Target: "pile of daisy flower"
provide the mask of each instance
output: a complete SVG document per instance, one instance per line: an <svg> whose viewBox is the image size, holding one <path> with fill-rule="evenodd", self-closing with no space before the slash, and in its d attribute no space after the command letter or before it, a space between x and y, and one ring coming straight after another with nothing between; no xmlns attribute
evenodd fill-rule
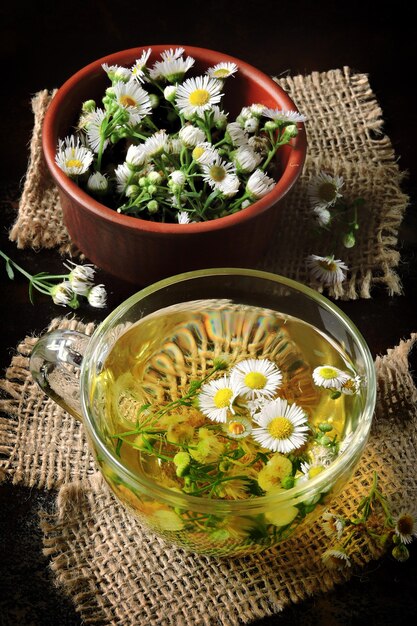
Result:
<svg viewBox="0 0 417 626"><path fill-rule="evenodd" d="M283 398L283 375L276 363L266 358L247 358L237 363L228 371L226 362L216 360L212 371L202 380L192 381L188 394L154 413L149 405L144 406L144 416L138 418L137 428L124 433L115 433L116 451L119 455L123 444L130 445L144 453L160 458L161 467L169 464L173 471L167 470L164 475L169 476L175 469L176 481L171 487L193 495L199 495L211 498L242 499L284 490L306 481L325 470L349 445L351 434L342 439L334 428L331 415L319 423L311 423L308 410ZM312 373L312 384L336 401L344 395L360 395L363 380L332 365L325 364L315 368ZM301 513L300 508L293 506L286 510L268 514L270 523L280 526L288 525ZM314 502L309 501L307 506L313 508L320 501L320 493Z"/></svg>
<svg viewBox="0 0 417 626"><path fill-rule="evenodd" d="M228 113L220 107L224 92L238 70L236 63L222 62L208 68L203 75L186 77L196 62L191 56L184 56L184 48L166 49L154 63L150 64L151 47L130 67L102 65L110 81L100 104L90 100L84 102L75 133L59 140L56 157L56 164L91 196L121 213L147 220L182 224L210 220L240 211L269 193L275 185L278 175L275 156L280 147L290 142L298 133L297 123L305 121L305 117L296 111L273 109L259 103L243 107L236 119L230 121Z"/></svg>
<svg viewBox="0 0 417 626"><path fill-rule="evenodd" d="M95 308L102 308L106 307L107 293L103 284L95 284L95 274L96 270L92 264L81 265L70 261L64 265L69 271L63 274L49 274L45 272L33 275L20 266L5 253L0 249L0 256L5 260L7 273L10 279L14 279L16 270L25 277L29 282L29 296L33 303L32 294L34 290L51 297L54 303L58 305L76 309L80 307L82 300L87 301L89 305Z"/></svg>

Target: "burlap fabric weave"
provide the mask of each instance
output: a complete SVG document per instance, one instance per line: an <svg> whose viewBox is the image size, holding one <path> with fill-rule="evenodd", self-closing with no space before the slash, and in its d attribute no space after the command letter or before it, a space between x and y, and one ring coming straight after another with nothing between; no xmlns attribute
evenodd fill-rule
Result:
<svg viewBox="0 0 417 626"><path fill-rule="evenodd" d="M363 538L354 543L351 568L342 572L329 572L322 567L321 556L328 543L320 521L301 535L264 554L233 559L219 559L196 555L174 547L142 529L115 499L97 472L86 445L82 427L43 395L28 372L28 357L36 339L28 336L21 344L0 386L2 390L0 432L1 468L4 476L15 483L58 489L55 511L41 514L45 553L49 555L57 583L71 598L85 623L124 626L142 624L161 626L191 624L198 626L239 625L278 612L291 602L295 603L315 594L325 592L344 582L381 553ZM347 515L352 514L361 498L368 493L374 471L378 472L381 487L398 511L403 504L415 501L417 489L417 393L408 365L408 355L417 338L414 334L377 360L378 400L370 439L354 477L332 505L331 510ZM55 319L49 328L72 328L89 333L94 329L74 319Z"/></svg>
<svg viewBox="0 0 417 626"><path fill-rule="evenodd" d="M351 270L342 286L326 288L328 295L342 299L368 298L374 285L383 285L391 295L401 293L401 284L395 269L399 265L400 255L396 248L398 231L409 199L400 189L404 173L399 169L390 140L383 132L382 112L369 83L367 75L355 73L346 67L326 72L275 79L291 97L301 112L307 116L308 157L301 177L286 199L282 209L280 226L271 237L270 251L265 259L260 259L257 267L278 273L312 285L305 263L306 256L310 254L326 255L332 253L338 258L342 258ZM16 221L9 236L19 247L56 248L63 254L78 255L64 226L57 190L49 174L42 154L41 133L44 115L55 91L42 90L36 94L32 102L35 121L30 149L30 158ZM340 243L336 244L332 233L318 237L314 234L315 226L307 198L307 186L312 177L322 170L345 179L344 195L349 202L360 196L366 203L359 216L360 226L356 246L348 250Z"/></svg>

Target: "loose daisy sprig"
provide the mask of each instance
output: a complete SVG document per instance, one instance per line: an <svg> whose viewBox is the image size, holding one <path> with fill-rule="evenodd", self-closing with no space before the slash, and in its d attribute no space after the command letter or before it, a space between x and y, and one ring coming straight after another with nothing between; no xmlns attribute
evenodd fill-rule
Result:
<svg viewBox="0 0 417 626"><path fill-rule="evenodd" d="M13 280L15 276L15 271L21 273L29 282L29 298L33 304L33 289L45 295L50 296L55 304L76 309L80 306L82 299L86 299L91 306L97 308L105 308L107 295L103 284L94 285L95 267L90 264L82 265L76 264L70 261L64 266L70 271L63 274L49 274L45 272L33 275L28 272L14 261L0 249L0 256L6 261L6 270L9 278Z"/></svg>
<svg viewBox="0 0 417 626"><path fill-rule="evenodd" d="M244 209L270 192L279 178L275 163L278 150L292 141L306 117L296 111L272 109L259 102L243 107L235 120L229 119L229 113L222 109L222 99L239 68L234 62L223 62L207 68L203 75L188 76L195 63L194 58L184 55L184 48L166 49L154 63L150 64L150 48L130 67L102 65L110 83L100 102L88 100L83 103L76 131L58 142L56 164L89 194L120 213L155 221L185 224L218 218Z"/></svg>
<svg viewBox="0 0 417 626"><path fill-rule="evenodd" d="M351 566L351 557L349 551L354 549L353 545L361 536L366 535L378 548L382 548L385 553L390 553L395 560L402 562L409 558L409 545L417 536L417 513L412 507L404 509L395 515L388 500L381 491L378 484L379 479L377 472L373 472L373 479L369 494L363 498L352 517L348 518L327 512L323 516L323 528L327 536L335 542L325 550L322 557L323 563L330 569L337 569L341 570Z"/></svg>
<svg viewBox="0 0 417 626"><path fill-rule="evenodd" d="M345 182L343 177L338 175L332 175L325 171L321 171L310 180L308 187L308 197L313 214L320 229L330 230L334 227L341 231L342 243L347 248L352 248L356 243L356 235L359 228L359 218L358 211L364 204L364 198L357 198L349 203L344 199L344 194Z"/></svg>

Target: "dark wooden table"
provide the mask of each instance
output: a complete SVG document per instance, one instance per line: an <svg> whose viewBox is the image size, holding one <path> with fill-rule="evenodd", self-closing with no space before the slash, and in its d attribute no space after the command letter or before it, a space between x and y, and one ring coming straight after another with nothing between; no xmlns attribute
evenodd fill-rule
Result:
<svg viewBox="0 0 417 626"><path fill-rule="evenodd" d="M92 60L121 49L158 43L195 45L220 50L244 59L269 74L321 71L349 66L352 70L368 74L371 86L384 112L384 131L391 138L401 170L408 173L402 188L412 199L399 233L400 265L398 269L404 288L404 295L392 297L383 289L374 289L371 299L337 303L353 320L366 338L374 356L382 354L416 330L417 223L414 210L417 193L416 121L417 99L414 85L416 53L414 26L417 11L406 1L383 7L379 3L349 2L295 3L220 1L172 4L74 0L67 3L40 2L8 4L1 9L2 87L0 127L1 149L0 182L3 200L8 192L19 193L27 165L29 143L33 121L30 105L31 96L41 89L58 87L74 72ZM74 626L81 623L70 602L54 587L47 560L43 555L37 521L37 509L52 506L53 494L3 483L0 487L0 597L0 624L23 626L65 625ZM370 565L350 582L331 593L310 599L258 624L391 625L408 624L417 613L416 548L413 544L409 561L401 565L389 557ZM50 320L67 312L39 294L33 307L29 302L27 284L19 275L12 283L1 270L1 373L9 363L15 346L27 334L42 332ZM13 204L2 200L1 210L0 248L32 272L62 270L62 260L56 251L19 250L8 239L8 232L16 216ZM100 271L99 278L109 290L109 308L103 311L85 308L77 312L85 321L101 319L136 289ZM411 366L416 371L417 359L413 353Z"/></svg>

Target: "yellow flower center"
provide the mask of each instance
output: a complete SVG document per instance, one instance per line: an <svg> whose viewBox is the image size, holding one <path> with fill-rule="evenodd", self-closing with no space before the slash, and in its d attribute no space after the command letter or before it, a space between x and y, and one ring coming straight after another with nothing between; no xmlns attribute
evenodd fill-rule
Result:
<svg viewBox="0 0 417 626"><path fill-rule="evenodd" d="M315 466L310 468L308 474L309 478L313 478L319 474L324 470L324 467L322 466Z"/></svg>
<svg viewBox="0 0 417 626"><path fill-rule="evenodd" d="M212 165L210 169L210 176L213 180L217 182L221 182L225 177L226 173L223 167L216 165Z"/></svg>
<svg viewBox="0 0 417 626"><path fill-rule="evenodd" d="M246 386L252 389L262 389L266 386L267 379L263 373L257 372L250 372L244 377L244 382Z"/></svg>
<svg viewBox="0 0 417 626"><path fill-rule="evenodd" d="M323 379L330 380L336 378L338 373L337 372L334 368L330 367L323 367L319 369L319 374Z"/></svg>
<svg viewBox="0 0 417 626"><path fill-rule="evenodd" d="M220 78L226 77L229 75L229 71L225 68L219 68L213 72L213 76Z"/></svg>
<svg viewBox="0 0 417 626"><path fill-rule="evenodd" d="M330 182L324 182L319 186L318 190L318 194L320 198L327 202L329 202L333 201L336 197L337 192L334 184Z"/></svg>
<svg viewBox="0 0 417 626"><path fill-rule="evenodd" d="M215 406L219 409L228 407L230 403L233 393L231 389L227 388L219 389L214 396L214 402Z"/></svg>
<svg viewBox="0 0 417 626"><path fill-rule="evenodd" d="M401 534L406 535L408 535L412 533L414 525L414 521L413 517L409 514L404 514L398 519L397 526L398 530Z"/></svg>
<svg viewBox="0 0 417 626"><path fill-rule="evenodd" d="M241 422L235 421L233 421L228 424L228 430L231 434L235 435L239 435L244 433L245 431L245 427Z"/></svg>
<svg viewBox="0 0 417 626"><path fill-rule="evenodd" d="M192 153L192 156L194 160L197 160L204 154L205 150L203 147L197 147L199 146L195 147Z"/></svg>
<svg viewBox="0 0 417 626"><path fill-rule="evenodd" d="M189 97L189 101L192 106L202 106L208 103L210 99L210 94L207 90L203 89L197 89L190 93Z"/></svg>
<svg viewBox="0 0 417 626"><path fill-rule="evenodd" d="M125 94L120 97L120 104L123 106L128 107L132 107L136 106L137 103L136 102L131 96Z"/></svg>
<svg viewBox="0 0 417 626"><path fill-rule="evenodd" d="M337 270L337 266L335 262L333 261L323 260L319 260L318 263L318 265L327 271L334 272Z"/></svg>
<svg viewBox="0 0 417 626"><path fill-rule="evenodd" d="M66 162L66 166L69 168L76 167L74 168L82 167L83 165L82 161L81 161L78 159L68 159Z"/></svg>
<svg viewBox="0 0 417 626"><path fill-rule="evenodd" d="M282 416L279 416L272 419L268 426L268 430L271 435L274 439L285 439L289 437L292 433L294 429L292 422L289 419Z"/></svg>

